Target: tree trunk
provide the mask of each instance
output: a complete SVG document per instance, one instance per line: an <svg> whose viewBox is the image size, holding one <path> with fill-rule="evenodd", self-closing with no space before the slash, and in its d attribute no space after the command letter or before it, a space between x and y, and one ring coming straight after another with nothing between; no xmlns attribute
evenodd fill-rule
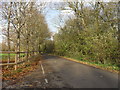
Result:
<svg viewBox="0 0 120 90"><path fill-rule="evenodd" d="M9 7L8 10L9 8L8 15L8 23L7 30L7 34L8 36L7 35L8 47L8 51L10 51L10 34L9 36L10 28L10 22L11 10L12 2L11 2ZM8 53L8 64L10 61L10 53Z"/></svg>

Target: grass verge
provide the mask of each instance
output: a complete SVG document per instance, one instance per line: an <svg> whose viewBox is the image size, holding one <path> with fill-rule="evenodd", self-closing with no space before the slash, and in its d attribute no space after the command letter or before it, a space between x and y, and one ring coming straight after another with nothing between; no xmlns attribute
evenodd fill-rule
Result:
<svg viewBox="0 0 120 90"><path fill-rule="evenodd" d="M66 59L72 61L80 63L94 67L105 70L112 72L119 73L120 67L119 67L115 65L105 64L103 64L92 62L82 60L82 62L80 59L65 57L67 56L59 56Z"/></svg>
<svg viewBox="0 0 120 90"><path fill-rule="evenodd" d="M2 60L0 61L6 61L7 63L8 59L8 54L4 53L2 53L1 55L0 53L0 57ZM10 61L15 61L15 55L17 54L10 54ZM20 57L25 57L25 54L20 54Z"/></svg>
<svg viewBox="0 0 120 90"><path fill-rule="evenodd" d="M72 61L83 64L91 66L97 68L104 70L106 70L112 72L119 73L120 67L116 65L107 64L103 64L94 62L90 62L86 60L81 59L83 60L81 60L77 58L73 58L65 56L60 56L53 54L48 54L51 55L57 56L71 61Z"/></svg>

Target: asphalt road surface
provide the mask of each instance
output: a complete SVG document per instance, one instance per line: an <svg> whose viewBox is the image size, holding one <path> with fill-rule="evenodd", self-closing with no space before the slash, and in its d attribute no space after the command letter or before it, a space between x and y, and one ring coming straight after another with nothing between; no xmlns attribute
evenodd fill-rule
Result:
<svg viewBox="0 0 120 90"><path fill-rule="evenodd" d="M45 55L44 54L42 64L44 71L44 75L43 75L41 67L41 64L40 66L37 70L26 76L19 82L13 85L9 85L8 87L5 88L23 88L27 87L38 88L72 88L118 88L118 74L114 73L113 73L99 69L89 66L74 62L61 58L55 56ZM47 83L46 81L47 79Z"/></svg>

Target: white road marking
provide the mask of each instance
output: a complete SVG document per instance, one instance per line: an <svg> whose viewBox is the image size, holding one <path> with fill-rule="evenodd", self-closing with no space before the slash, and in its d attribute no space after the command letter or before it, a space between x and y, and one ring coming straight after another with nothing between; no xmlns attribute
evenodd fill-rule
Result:
<svg viewBox="0 0 120 90"><path fill-rule="evenodd" d="M41 60L40 63L42 70L43 75L45 76L45 73ZM48 81L45 77L45 82L48 83Z"/></svg>
<svg viewBox="0 0 120 90"><path fill-rule="evenodd" d="M48 81L45 77L45 82L48 83Z"/></svg>

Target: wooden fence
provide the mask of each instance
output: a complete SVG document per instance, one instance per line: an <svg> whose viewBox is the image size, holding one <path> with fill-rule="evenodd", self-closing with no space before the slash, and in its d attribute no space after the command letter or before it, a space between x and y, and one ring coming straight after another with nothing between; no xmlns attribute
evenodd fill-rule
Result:
<svg viewBox="0 0 120 90"><path fill-rule="evenodd" d="M36 51L22 52L8 51L0 51L0 54L8 54L8 59L10 56L10 54L15 54L15 58L13 63L9 62L9 61L6 63L1 62L0 65L0 67L4 66L8 66L8 67L12 65L15 65L15 71L17 68L18 64L24 63L24 62L28 61L28 58L32 55L39 53L40 53L40 51ZM24 54L21 58L20 56L21 52L23 54ZM26 55L25 56L25 54L26 54ZM1 55L1 57L2 57L2 56Z"/></svg>

